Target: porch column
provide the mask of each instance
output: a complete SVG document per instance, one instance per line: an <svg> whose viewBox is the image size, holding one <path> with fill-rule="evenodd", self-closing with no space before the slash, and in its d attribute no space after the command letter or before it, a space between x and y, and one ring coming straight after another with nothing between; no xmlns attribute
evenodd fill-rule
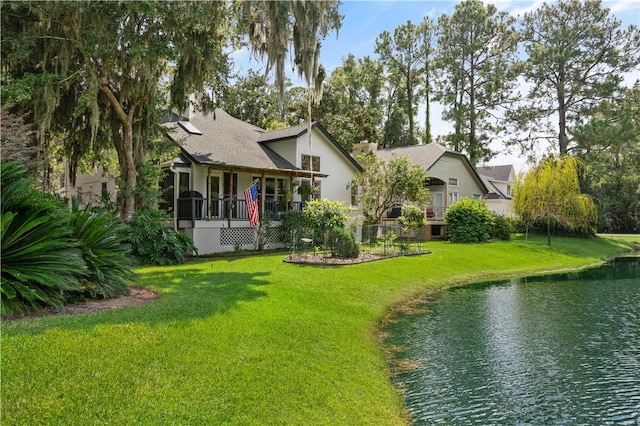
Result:
<svg viewBox="0 0 640 426"><path fill-rule="evenodd" d="M206 184L207 190L207 197L206 195L207 201L207 220L211 220L211 204L212 206L211 193L212 190L211 185L211 178L210 180L211 174L210 176L211 169L209 166L207 169L207 180Z"/></svg>
<svg viewBox="0 0 640 426"><path fill-rule="evenodd" d="M261 217L263 217L265 213L265 206L266 188L265 183L266 185L266 180L264 172L262 172L261 177L261 184L260 209L260 213Z"/></svg>

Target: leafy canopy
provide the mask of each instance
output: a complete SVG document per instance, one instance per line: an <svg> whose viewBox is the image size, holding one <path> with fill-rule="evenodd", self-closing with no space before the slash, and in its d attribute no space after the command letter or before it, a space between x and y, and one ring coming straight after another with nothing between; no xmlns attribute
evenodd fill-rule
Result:
<svg viewBox="0 0 640 426"><path fill-rule="evenodd" d="M425 187L426 173L422 167L410 161L406 156L396 157L387 162L374 153L370 152L358 156L357 160L365 170L358 174L351 184L359 186L359 193L363 194L361 198L363 213L368 221L374 223L380 223L385 212L390 208L396 205L401 205L407 202L413 202L420 206L425 205L430 199L429 189Z"/></svg>
<svg viewBox="0 0 640 426"><path fill-rule="evenodd" d="M527 227L531 226L538 220L543 219L547 226L548 244L551 245L551 226L556 223L575 229L588 231L594 228L597 218L597 213L595 205L589 196L582 194L578 175L584 166L583 162L576 158L568 156L554 157L550 156L517 181L513 205L516 213Z"/></svg>

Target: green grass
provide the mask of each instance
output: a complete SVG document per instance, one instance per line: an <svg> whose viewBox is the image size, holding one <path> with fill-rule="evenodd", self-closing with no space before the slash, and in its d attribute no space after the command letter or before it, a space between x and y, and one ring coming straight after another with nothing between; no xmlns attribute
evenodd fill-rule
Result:
<svg viewBox="0 0 640 426"><path fill-rule="evenodd" d="M267 424L386 425L407 423L401 396L390 384L386 362L378 341L378 326L390 308L411 297L469 281L501 276L586 267L628 249L630 243L610 238L583 240L554 238L550 249L543 237L530 240L467 245L433 242L424 245L433 253L344 267L313 267L282 263L284 253L242 258L197 260L180 266L139 269L139 284L154 288L162 294L159 300L144 306L88 315L43 318L2 322L1 385L1 424L85 425L90 424L211 424L260 425Z"/></svg>

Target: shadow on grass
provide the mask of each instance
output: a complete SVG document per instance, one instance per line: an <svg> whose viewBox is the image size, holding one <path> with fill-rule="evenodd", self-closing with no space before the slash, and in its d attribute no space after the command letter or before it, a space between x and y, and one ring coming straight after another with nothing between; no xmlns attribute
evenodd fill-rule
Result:
<svg viewBox="0 0 640 426"><path fill-rule="evenodd" d="M270 283L264 278L270 273L262 272L247 273L233 272L205 271L198 269L176 269L139 273L138 286L151 287L160 294L160 298L141 306L103 311L91 314L65 315L16 320L4 325L16 333L39 333L51 328L87 330L99 325L110 324L145 323L154 326L177 322L201 319L214 315L223 314L233 309L240 302L248 302L256 300L267 294L258 288Z"/></svg>

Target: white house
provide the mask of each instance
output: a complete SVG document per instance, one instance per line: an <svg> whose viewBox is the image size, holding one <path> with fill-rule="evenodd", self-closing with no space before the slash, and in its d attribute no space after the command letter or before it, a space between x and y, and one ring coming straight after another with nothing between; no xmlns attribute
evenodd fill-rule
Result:
<svg viewBox="0 0 640 426"><path fill-rule="evenodd" d="M310 197L341 201L347 206L355 205L356 201L348 185L362 168L318 122L312 123L310 139L307 124L274 131L267 131L235 118L218 108L210 114L194 113L187 119L166 123L169 137L179 145L181 152L174 160L162 165L164 172L162 187L164 191L164 208L173 214L175 228L189 235L201 254L229 251L236 248L253 249L257 244L257 230L250 225L243 191L256 181L259 185L258 194L260 217L267 218L277 230L281 212L292 209L300 209ZM283 241L279 232L270 232L269 247L278 246ZM306 194L299 188L314 188L313 194Z"/></svg>
<svg viewBox="0 0 640 426"><path fill-rule="evenodd" d="M425 215L427 222L425 239L445 238L447 234L447 226L444 216L446 209L452 204L464 198L483 199L487 197L489 190L468 159L464 154L449 149L436 143L421 145L415 145L389 149L377 150L377 154L383 159L388 160L396 157L405 156L415 163L423 167L428 175L425 183L430 189L432 200L425 210Z"/></svg>
<svg viewBox="0 0 640 426"><path fill-rule="evenodd" d="M510 217L514 216L512 205L513 190L516 177L515 171L513 165L500 165L496 166L476 167L478 173L489 190L486 200L487 206L489 210L496 214Z"/></svg>

